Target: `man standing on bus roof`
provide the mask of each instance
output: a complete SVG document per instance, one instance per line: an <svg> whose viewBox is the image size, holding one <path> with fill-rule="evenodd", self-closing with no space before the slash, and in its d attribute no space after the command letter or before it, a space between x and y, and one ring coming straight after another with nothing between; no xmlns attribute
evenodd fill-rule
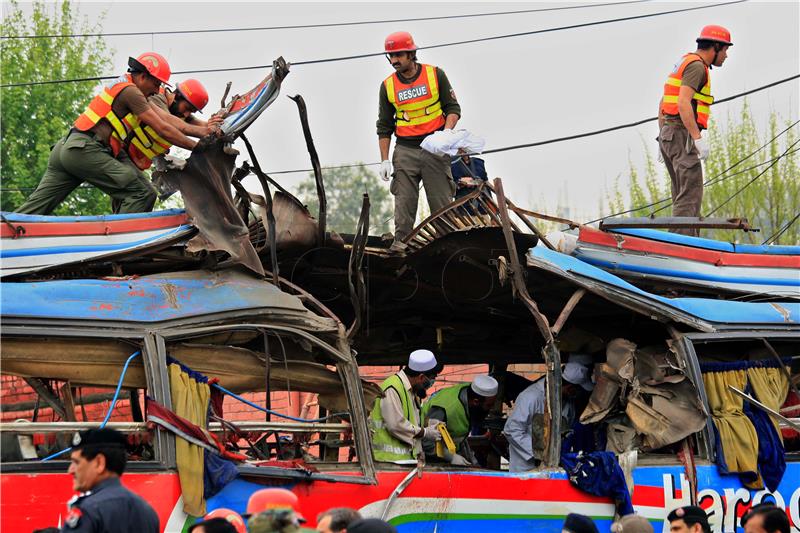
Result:
<svg viewBox="0 0 800 533"><path fill-rule="evenodd" d="M436 426L440 421L434 419L429 426L425 427L421 424L420 401L427 396L427 391L432 385L439 372L439 366L432 351L421 349L410 353L408 364L402 369L385 380L380 386L385 396L376 398L370 417L370 425L373 432L373 454L376 461L393 462L404 464L415 463L421 451L421 440L440 440L442 437Z"/></svg>
<svg viewBox="0 0 800 533"><path fill-rule="evenodd" d="M728 48L732 46L730 31L720 26L710 25L704 27L696 40L697 50L683 56L667 79L659 106L659 151L670 176L673 206L672 215L678 217L700 217L703 192L703 177L701 161L707 160L710 150L707 139L702 136L702 131L707 129L712 101L711 91L710 68L722 66L727 57ZM697 236L699 232L695 229L678 229L674 232Z"/></svg>
<svg viewBox="0 0 800 533"><path fill-rule="evenodd" d="M395 233L392 251L404 251L405 245L402 241L410 232L416 218L420 180L424 186L431 213L451 203L455 193L455 184L452 178L449 156L433 154L419 147L424 138L437 131L454 129L462 112L449 81L443 70L435 66L417 63L417 48L410 33L401 31L390 34L385 40L385 53L395 72L386 78L379 88L379 116L376 124L381 159L380 176L386 182L393 176L390 191L395 197ZM391 164L388 158L392 133L397 137Z"/></svg>
<svg viewBox="0 0 800 533"><path fill-rule="evenodd" d="M69 501L69 512L61 529L62 533L157 533L161 531L157 514L146 501L123 486L120 480L126 465L126 437L116 430L103 428L84 431L75 435L68 472L73 477L75 490L82 493Z"/></svg>
<svg viewBox="0 0 800 533"><path fill-rule="evenodd" d="M191 151L197 143L185 135L151 108L146 98L158 92L161 86L169 81L171 70L165 58L155 52L147 52L135 58L129 58L127 73L105 85L91 101L66 135L55 143L51 151L46 171L36 189L17 211L21 213L46 215L51 213L72 191L85 181L100 189L117 201L119 213L149 212L156 201L156 191L145 175L125 157L119 158L133 142L149 146L151 141L144 132L144 127L150 127L160 138Z"/></svg>

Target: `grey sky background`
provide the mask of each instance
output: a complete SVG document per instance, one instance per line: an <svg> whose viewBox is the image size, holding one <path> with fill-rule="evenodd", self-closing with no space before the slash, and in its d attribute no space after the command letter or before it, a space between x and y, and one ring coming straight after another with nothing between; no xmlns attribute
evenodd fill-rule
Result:
<svg viewBox="0 0 800 533"><path fill-rule="evenodd" d="M718 99L800 73L800 1L752 2L598 26L420 51L419 60L443 67L454 87L464 113L458 125L486 138L487 149L541 140L622 124L655 115L665 77L683 53L694 50L694 40L704 24L720 24L731 30L734 45L724 66L712 72L712 92ZM392 31L409 30L420 46L710 4L715 2L657 2L452 20L293 30L106 38L115 51L113 75L125 70L127 57L151 49L167 56L173 71L267 64L281 54L290 62L381 51L385 36ZM375 125L379 84L392 71L384 57L294 67L284 83L281 96L247 132L266 171L310 168L296 107L285 95L302 94L308 105L311 129L323 165L379 161ZM554 212L560 204L571 207L566 215L581 220L595 217L618 176L626 183L629 163L643 165L645 145L654 154L657 126L650 124L584 139L490 155L485 158L490 177L503 177L507 195L519 204ZM302 24L447 15L586 4L582 2L471 3L461 2L400 3L380 2L360 3L82 2L76 5L93 22L104 13L103 31L148 31ZM775 111L785 120L797 120L800 85L797 80L747 97L760 131L766 132L770 112ZM232 93L248 91L265 75L265 71L251 71L175 76L173 81L196 76L209 88L209 112L217 109L226 81L233 81ZM723 123L740 113L744 100L713 107L712 115ZM290 191L307 174L275 175Z"/></svg>

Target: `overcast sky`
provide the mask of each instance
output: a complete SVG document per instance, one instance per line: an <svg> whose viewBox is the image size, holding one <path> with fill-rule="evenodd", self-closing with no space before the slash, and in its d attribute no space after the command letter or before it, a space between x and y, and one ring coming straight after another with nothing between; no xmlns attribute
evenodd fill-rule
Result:
<svg viewBox="0 0 800 533"><path fill-rule="evenodd" d="M454 87L464 115L458 125L484 137L490 149L603 128L655 115L666 75L683 53L694 50L694 40L704 24L719 24L731 29L734 45L724 66L712 72L712 92L718 99L800 73L800 1L781 2L757 1L577 29L420 51L419 60L443 67ZM610 19L718 2L657 2L452 20L376 24L347 27L106 38L115 51L113 74L125 70L127 57L152 49L167 56L173 71L267 64L281 54L290 62L381 51L385 35L396 30L410 30L419 46ZM284 95L303 94L308 106L311 127L323 165L379 161L375 126L379 83L392 71L384 57L294 67L283 85L282 95L247 132L266 171L310 167L295 104ZM449 15L585 4L589 2L481 3L460 2L382 3L83 2L77 6L93 22L105 11L104 32L172 30L323 23ZM557 204L570 203L572 217L584 220L598 215L599 205L618 176L626 177L630 158L635 164L643 162L643 141L653 150L658 128L653 123L584 139L485 156L490 177L502 176L507 193L516 203L554 212ZM764 132L771 110L787 119L797 120L800 85L796 80L748 97L759 127ZM208 109L217 107L227 81L233 81L233 92L247 92L266 72L249 71L195 75L208 87L211 98ZM714 117L738 116L743 100L713 107ZM275 177L291 190L305 173Z"/></svg>

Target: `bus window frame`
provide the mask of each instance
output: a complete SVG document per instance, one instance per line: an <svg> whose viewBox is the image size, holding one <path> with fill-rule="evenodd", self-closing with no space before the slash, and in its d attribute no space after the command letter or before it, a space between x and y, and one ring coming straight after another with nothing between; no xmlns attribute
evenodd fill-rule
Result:
<svg viewBox="0 0 800 533"><path fill-rule="evenodd" d="M705 429L701 433L700 441L705 458L711 462L716 461L716 451L712 417L700 370L700 364L695 345L722 342L752 341L761 339L776 340L792 340L800 343L800 332L765 330L751 330L749 331L729 331L713 333L687 333L680 336L679 344L686 353L685 361L689 370L689 375L696 387L708 415Z"/></svg>
<svg viewBox="0 0 800 533"><path fill-rule="evenodd" d="M155 345L148 343L148 333L125 328L72 328L60 324L53 327L47 327L46 325L29 327L13 325L4 325L2 329L2 337L10 336L28 338L52 338L57 337L117 339L141 343L140 349L145 375L147 390L153 398L160 402L164 400L163 395L153 387L155 374L152 362ZM161 472L175 469L174 436L157 427L154 431L153 445L154 459L146 461L129 461L126 467L126 472ZM70 460L65 453L62 457L45 462L40 460L2 463L3 473L52 472L65 472ZM132 345L131 353L137 350ZM64 422L64 426L69 426L70 422Z"/></svg>

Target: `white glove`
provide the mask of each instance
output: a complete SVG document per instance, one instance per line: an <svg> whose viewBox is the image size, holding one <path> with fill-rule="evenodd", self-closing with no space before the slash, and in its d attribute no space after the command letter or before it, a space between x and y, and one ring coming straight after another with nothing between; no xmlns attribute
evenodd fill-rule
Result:
<svg viewBox="0 0 800 533"><path fill-rule="evenodd" d="M450 461L450 464L456 466L471 466L471 463L464 457L458 454L453 454L453 455Z"/></svg>
<svg viewBox="0 0 800 533"><path fill-rule="evenodd" d="M660 142L660 141L657 137L657 160L658 162L663 164L664 162L663 153L661 149Z"/></svg>
<svg viewBox="0 0 800 533"><path fill-rule="evenodd" d="M700 138L694 140L694 144L699 153L699 157L701 161L705 161L709 156L710 152L710 148L707 142L704 138L700 137Z"/></svg>
<svg viewBox="0 0 800 533"><path fill-rule="evenodd" d="M382 180L387 182L391 179L392 169L391 162L388 160L383 160L380 164L379 174Z"/></svg>
<svg viewBox="0 0 800 533"><path fill-rule="evenodd" d="M442 436L440 432L436 427L432 426L424 427L423 440L431 440L435 442L442 440Z"/></svg>

